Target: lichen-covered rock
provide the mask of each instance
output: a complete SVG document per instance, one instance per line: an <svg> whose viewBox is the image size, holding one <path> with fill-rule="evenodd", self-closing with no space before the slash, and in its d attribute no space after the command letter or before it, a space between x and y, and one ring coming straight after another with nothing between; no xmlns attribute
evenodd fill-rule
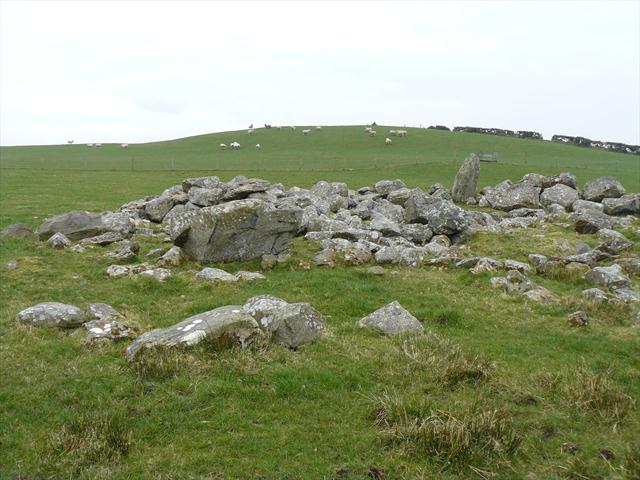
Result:
<svg viewBox="0 0 640 480"><path fill-rule="evenodd" d="M362 319L357 323L361 327L368 327L376 329L387 335L391 335L406 332L418 332L423 331L423 326L415 317L400 305L396 300L377 310Z"/></svg>
<svg viewBox="0 0 640 480"><path fill-rule="evenodd" d="M235 177L234 179L226 184L226 191L224 195L223 200L227 201L236 200L247 198L250 194L263 192L269 189L271 185L268 181L260 179L247 179L243 177Z"/></svg>
<svg viewBox="0 0 640 480"><path fill-rule="evenodd" d="M603 291L597 288L591 288L583 290L582 295L584 298L595 303L604 303L608 301L607 294Z"/></svg>
<svg viewBox="0 0 640 480"><path fill-rule="evenodd" d="M622 268L618 264L614 264L606 267L602 266L593 268L584 275L585 280L590 283L595 285L602 286L611 290L622 288L629 288L631 284L629 278L623 274Z"/></svg>
<svg viewBox="0 0 640 480"><path fill-rule="evenodd" d="M569 209L579 198L578 191L564 184L558 183L552 187L544 189L540 196L540 203L546 207L555 204L561 205L565 209Z"/></svg>
<svg viewBox="0 0 640 480"><path fill-rule="evenodd" d="M577 191L577 179L572 173L564 172L556 175L542 177L541 181L539 186L546 189L558 185L564 185L569 187Z"/></svg>
<svg viewBox="0 0 640 480"><path fill-rule="evenodd" d="M603 204L591 201L580 199L574 202L571 209L575 212L581 212L587 210L595 210L603 212Z"/></svg>
<svg viewBox="0 0 640 480"><path fill-rule="evenodd" d="M181 248L177 246L174 246L167 251L156 261L159 266L178 266L182 264L187 260Z"/></svg>
<svg viewBox="0 0 640 480"><path fill-rule="evenodd" d="M540 204L539 198L541 189L528 183L510 184L504 182L495 188L485 192L485 197L493 209L508 211L520 208L539 208Z"/></svg>
<svg viewBox="0 0 640 480"><path fill-rule="evenodd" d="M55 249L64 249L72 246L72 242L62 233L58 232L51 236L47 241L48 245Z"/></svg>
<svg viewBox="0 0 640 480"><path fill-rule="evenodd" d="M260 331L257 322L240 306L225 306L195 315L171 327L149 331L137 338L126 350L126 357L131 361L145 350L159 346L170 347L185 347L194 345L206 339L214 339L225 337L235 340L242 346L246 346Z"/></svg>
<svg viewBox="0 0 640 480"><path fill-rule="evenodd" d="M87 322L83 325L86 331L86 341L91 342L102 341L106 340L111 341L118 341L132 338L134 335L134 331L127 325L112 319L100 319Z"/></svg>
<svg viewBox="0 0 640 480"><path fill-rule="evenodd" d="M267 254L279 254L288 248L289 240L297 234L302 216L302 210L298 208L280 208L257 199L247 199L234 201L211 207L202 208L188 223L185 231L175 240L189 258L201 262L224 262L253 260Z"/></svg>
<svg viewBox="0 0 640 480"><path fill-rule="evenodd" d="M391 246L382 246L375 254L375 259L378 264L399 264L401 265L415 267L421 264L425 255L425 251L423 248L415 247L410 247L399 245L395 245Z"/></svg>
<svg viewBox="0 0 640 480"><path fill-rule="evenodd" d="M61 214L45 220L40 227L38 233L40 240L44 241L48 239L56 233L61 233L71 240L75 241L84 238L96 236L107 230L102 221L102 217L100 214L83 211L73 211Z"/></svg>
<svg viewBox="0 0 640 480"><path fill-rule="evenodd" d="M162 222L163 219L169 212L173 207L174 203L172 199L168 197L161 196L150 201L146 203L145 207L145 211L151 221L158 223Z"/></svg>
<svg viewBox="0 0 640 480"><path fill-rule="evenodd" d="M588 317L586 312L580 310L572 313L567 316L567 320L571 325L580 326L586 326L588 323Z"/></svg>
<svg viewBox="0 0 640 480"><path fill-rule="evenodd" d="M118 232L111 231L92 237L85 238L80 240L80 244L85 245L94 245L105 246L117 242L124 240L123 235Z"/></svg>
<svg viewBox="0 0 640 480"><path fill-rule="evenodd" d="M325 327L325 321L323 315L307 303L295 303L293 304L288 304L277 309L272 313L271 322L264 328L271 333L273 342L284 345L290 348L296 348L304 344L310 343L316 340L323 334Z"/></svg>
<svg viewBox="0 0 640 480"><path fill-rule="evenodd" d="M465 202L475 197L477 186L477 182L480 171L480 162L479 158L476 154L472 154L466 158L456 175L451 193L452 199L457 202Z"/></svg>
<svg viewBox="0 0 640 480"><path fill-rule="evenodd" d="M136 257L139 252L140 248L140 243L133 241L126 241L119 245L117 249L111 252L106 253L104 256L118 260L124 261L132 259Z"/></svg>
<svg viewBox="0 0 640 480"><path fill-rule="evenodd" d="M227 272L221 269L215 268L207 267L202 270L196 274L196 278L201 280L205 280L211 282L237 282L238 278L234 275Z"/></svg>
<svg viewBox="0 0 640 480"><path fill-rule="evenodd" d="M406 187L405 183L401 180L398 179L394 180L382 180L377 182L374 186L376 193L383 195L387 195L394 191L401 189Z"/></svg>
<svg viewBox="0 0 640 480"><path fill-rule="evenodd" d="M582 234L589 234L596 233L601 229L611 229L614 225L613 219L609 216L596 210L580 210L582 211L572 214L568 219L575 222L574 227L575 231Z"/></svg>
<svg viewBox="0 0 640 480"><path fill-rule="evenodd" d="M605 214L612 215L637 214L640 212L640 194L629 194L616 198L603 198L602 203Z"/></svg>
<svg viewBox="0 0 640 480"><path fill-rule="evenodd" d="M85 316L88 320L103 320L120 319L124 317L123 315L108 304L100 303L92 303L87 305Z"/></svg>
<svg viewBox="0 0 640 480"><path fill-rule="evenodd" d="M9 225L1 230L0 231L0 238L12 238L25 239L34 236L34 232L31 227L25 224L18 223L18 224Z"/></svg>
<svg viewBox="0 0 640 480"><path fill-rule="evenodd" d="M266 276L258 272L242 271L237 271L235 277L240 281L244 281L248 282L253 281L259 281L266 280Z"/></svg>
<svg viewBox="0 0 640 480"><path fill-rule="evenodd" d="M533 288L522 293L523 296L536 303L544 305L556 304L560 302L557 296L544 287L538 286Z"/></svg>
<svg viewBox="0 0 640 480"><path fill-rule="evenodd" d="M126 265L111 265L107 268L106 272L108 276L113 277L121 277L126 276L130 274L130 267Z"/></svg>
<svg viewBox="0 0 640 480"><path fill-rule="evenodd" d="M192 187L197 187L211 189L219 187L222 184L217 176L206 176L204 177L190 178L183 180L182 184L182 188L184 192L188 193Z"/></svg>
<svg viewBox="0 0 640 480"><path fill-rule="evenodd" d="M221 201L225 193L223 189L219 188L203 188L193 186L188 193L188 199L193 204L202 207L216 205Z"/></svg>
<svg viewBox="0 0 640 480"><path fill-rule="evenodd" d="M605 198L616 198L621 196L625 193L625 189L618 180L611 176L605 176L593 180L586 183L584 187L583 196L585 200L600 202Z"/></svg>
<svg viewBox="0 0 640 480"><path fill-rule="evenodd" d="M494 277L490 278L491 284L494 288L503 288L509 292L522 294L534 288L534 285L529 278L516 270L509 270L505 277Z"/></svg>
<svg viewBox="0 0 640 480"><path fill-rule="evenodd" d="M335 250L329 248L325 248L319 252L314 256L313 260L316 266L323 267L327 267L331 268L335 267L336 254Z"/></svg>
<svg viewBox="0 0 640 480"><path fill-rule="evenodd" d="M35 326L69 328L73 328L83 324L86 320L85 315L80 308L72 305L55 302L43 302L23 310L17 314L17 318L20 322Z"/></svg>
<svg viewBox="0 0 640 480"><path fill-rule="evenodd" d="M152 268L141 271L138 275L142 277L148 277L156 279L158 281L162 282L166 280L172 276L172 274L170 270L163 268Z"/></svg>

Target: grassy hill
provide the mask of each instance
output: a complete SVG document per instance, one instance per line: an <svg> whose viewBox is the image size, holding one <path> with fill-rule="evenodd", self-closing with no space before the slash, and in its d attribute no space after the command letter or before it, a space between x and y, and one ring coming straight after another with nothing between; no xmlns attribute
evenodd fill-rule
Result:
<svg viewBox="0 0 640 480"><path fill-rule="evenodd" d="M216 133L168 141L132 145L126 150L115 144L106 144L100 148L89 148L84 145L0 147L0 169L17 168L55 170L178 171L212 171L279 172L305 172L309 178L320 179L323 172L347 171L390 170L397 168L420 167L411 170L410 179L416 182L440 183L450 185L460 162L471 152L498 152L498 164L483 164L481 184L494 184L506 178L518 179L527 172L549 173L567 171L576 174L581 182L603 175L617 175L629 191L640 191L640 157L541 141L478 134L409 128L407 138L392 137L394 144L388 147L383 142L390 127L379 126L375 137L366 136L361 126L327 126L304 137L301 132L305 127L301 126L296 129L257 129L250 135L245 131ZM217 145L237 141L243 146L239 151L221 150ZM261 150L254 149L258 142Z"/></svg>
<svg viewBox="0 0 640 480"><path fill-rule="evenodd" d="M490 287L490 273L473 275L464 269L387 267L383 278L368 274L365 266L313 267L315 245L297 238L290 261L264 273L268 279L259 283L204 284L194 278L202 266L193 262L172 269L173 277L163 284L144 278L110 278L104 273L113 260L103 256L110 246L81 253L53 250L35 240L0 240L0 479L319 479L582 479L640 479L640 411L640 329L634 324L637 306L587 303L580 293L588 286L578 273L529 277L561 298L558 305L536 305L519 296L503 294ZM226 181L238 173L306 187L321 179L347 182L353 188L385 178L402 178L407 184L425 187L437 181L450 186L460 161L471 151L498 151L498 164L481 164L481 184L492 184L530 172L572 171L581 181L612 173L631 191L640 191L640 158L538 141L414 129L385 147L383 126L375 139L364 135L361 127L326 127L305 137L298 130L257 130L250 138L246 132L222 133L133 146L125 151L115 144L92 150L84 146L0 147L0 226L21 221L36 227L44 217L74 209L112 210L129 200L157 193L189 176L216 174ZM319 341L294 351L272 345L256 345L249 350L223 349L208 345L130 365L122 357L127 342L87 347L82 330L35 329L17 323L15 313L40 301L59 301L84 307L87 302L107 302L126 315L126 322L141 332L172 325L191 315L267 293L295 302L308 302L327 317L327 334ZM472 254L526 261L529 252L556 256L567 243L571 253L582 242L594 247L602 241L595 235L578 235L563 221L509 234L476 234L465 246ZM387 338L355 327L357 320L395 299L422 322L427 333L413 337ZM567 314L579 309L587 311L590 325L578 329L567 324ZM629 255L640 256L640 222L619 231L636 243ZM169 246L161 240L135 236L142 246L137 264L154 248ZM214 266L233 272L260 269L259 261ZM241 142L241 151L219 151L218 143ZM4 265L17 259L16 270Z"/></svg>

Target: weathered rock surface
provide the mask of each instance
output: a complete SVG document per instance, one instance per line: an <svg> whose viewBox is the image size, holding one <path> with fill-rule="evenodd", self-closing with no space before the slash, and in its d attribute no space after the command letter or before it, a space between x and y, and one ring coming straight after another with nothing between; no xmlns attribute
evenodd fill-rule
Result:
<svg viewBox="0 0 640 480"><path fill-rule="evenodd" d="M202 270L196 274L196 278L212 282L237 282L238 278L234 275L227 272L221 269L207 267Z"/></svg>
<svg viewBox="0 0 640 480"><path fill-rule="evenodd" d="M153 278L161 282L165 281L172 276L171 271L165 268L152 268L141 271L138 275L142 277L148 277Z"/></svg>
<svg viewBox="0 0 640 480"><path fill-rule="evenodd" d="M86 321L86 317L80 308L72 305L55 302L43 302L23 310L17 314L17 318L20 322L29 324L35 326L69 328L74 328L82 324Z"/></svg>
<svg viewBox="0 0 640 480"><path fill-rule="evenodd" d="M260 327L264 330L268 329L273 321L273 316L276 311L290 304L284 300L274 296L266 294L250 298L243 306L244 311L248 313L258 322Z"/></svg>
<svg viewBox="0 0 640 480"><path fill-rule="evenodd" d="M38 233L40 240L46 240L56 233L62 233L71 240L75 241L90 237L94 237L106 232L111 231L119 232L124 236L130 236L134 229L134 225L126 214L118 213L112 213L100 214L83 211L71 211L46 219L40 227Z"/></svg>
<svg viewBox="0 0 640 480"><path fill-rule="evenodd" d="M302 210L298 208L278 208L261 200L252 199L234 201L211 207L206 207L198 211L189 224L188 231L183 237L176 241L189 258L202 262L223 262L253 260L267 254L278 254L286 250L290 239L297 234L302 216Z"/></svg>
<svg viewBox="0 0 640 480"><path fill-rule="evenodd" d="M586 312L580 310L572 313L568 315L567 320L571 325L580 326L586 326L588 323L588 317Z"/></svg>
<svg viewBox="0 0 640 480"><path fill-rule="evenodd" d="M117 242L124 240L122 233L110 231L93 237L88 237L80 240L80 244L85 245L94 245L105 246Z"/></svg>
<svg viewBox="0 0 640 480"><path fill-rule="evenodd" d="M307 303L295 303L283 306L275 310L271 316L271 320L264 330L271 332L273 342L292 348L296 348L301 345L313 342L323 334L325 327L325 321L323 315Z"/></svg>
<svg viewBox="0 0 640 480"><path fill-rule="evenodd" d="M396 301L394 301L363 318L357 323L361 327L367 327L374 328L387 335L391 335L406 332L419 332L423 330L422 324Z"/></svg>
<svg viewBox="0 0 640 480"><path fill-rule="evenodd" d="M544 189L540 196L540 203L546 207L552 204L556 204L560 205L566 209L570 209L575 202L579 199L578 191L564 184L558 183L552 187Z"/></svg>
<svg viewBox="0 0 640 480"><path fill-rule="evenodd" d="M140 244L138 242L130 241L124 241L116 250L107 253L103 256L112 258L123 261L129 260L135 258L139 252L140 248Z"/></svg>
<svg viewBox="0 0 640 480"><path fill-rule="evenodd" d="M616 198L621 196L625 193L625 189L618 180L611 176L604 176L588 182L584 185L583 198L586 200L597 202L601 202L605 198Z"/></svg>
<svg viewBox="0 0 640 480"><path fill-rule="evenodd" d="M597 231L601 229L611 229L614 225L613 219L609 216L596 210L581 210L581 211L573 214L568 218L575 222L574 228L577 233L588 234L599 232Z"/></svg>
<svg viewBox="0 0 640 480"><path fill-rule="evenodd" d="M605 214L612 215L637 214L640 212L640 194L629 194L616 198L603 198L602 203Z"/></svg>
<svg viewBox="0 0 640 480"><path fill-rule="evenodd" d="M607 267L602 266L593 268L584 275L585 280L592 284L600 286L613 290L630 287L630 279L624 275L621 266L614 264Z"/></svg>
<svg viewBox="0 0 640 480"><path fill-rule="evenodd" d="M127 325L112 319L100 319L88 321L83 325L86 331L86 340L90 342L101 341L106 340L111 341L115 341L128 339L134 337L134 331Z"/></svg>
<svg viewBox="0 0 640 480"><path fill-rule="evenodd" d="M35 234L29 225L19 223L10 225L0 230L0 238L10 238L8 237L23 239L32 237Z"/></svg>
<svg viewBox="0 0 640 480"><path fill-rule="evenodd" d="M467 157L461 166L455 177L451 194L454 201L459 202L467 202L470 198L474 198L476 193L478 179L480 171L480 159L476 154L472 154L468 157Z"/></svg>
<svg viewBox="0 0 640 480"><path fill-rule="evenodd" d="M50 247L57 249L64 249L72 246L72 242L63 234L58 232L51 236L47 241Z"/></svg>
<svg viewBox="0 0 640 480"><path fill-rule="evenodd" d="M528 183L511 184L503 182L494 189L491 189L485 193L485 197L493 209L508 211L519 208L539 208L540 204L539 198L541 189Z"/></svg>
<svg viewBox="0 0 640 480"><path fill-rule="evenodd" d="M150 220L157 223L160 223L173 207L175 202L170 198L161 196L148 202L145 206L145 211Z"/></svg>
<svg viewBox="0 0 640 480"><path fill-rule="evenodd" d="M181 248L177 246L174 246L166 252L156 261L159 266L178 266L182 264L187 260Z"/></svg>
<svg viewBox="0 0 640 480"><path fill-rule="evenodd" d="M179 346L184 347L194 345L206 339L216 339L222 337L227 337L236 341L242 346L246 346L260 331L258 325L252 316L245 312L241 306L225 306L195 315L171 327L149 331L137 338L126 350L126 357L131 361L145 350L160 346L170 347Z"/></svg>
<svg viewBox="0 0 640 480"><path fill-rule="evenodd" d="M85 316L87 320L103 320L120 319L125 317L111 306L107 304L101 303L92 303L87 305Z"/></svg>

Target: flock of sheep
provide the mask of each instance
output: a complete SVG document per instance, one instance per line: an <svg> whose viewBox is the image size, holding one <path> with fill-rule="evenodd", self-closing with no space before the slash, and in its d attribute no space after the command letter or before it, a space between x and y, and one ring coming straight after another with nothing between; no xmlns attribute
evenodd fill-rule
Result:
<svg viewBox="0 0 640 480"><path fill-rule="evenodd" d="M218 146L223 150L229 148L233 150L239 150L241 146L237 141L233 141L229 145L222 143ZM407 137L407 130L389 130L388 135L390 136ZM377 131L372 128L377 125L375 123L370 126L365 128L364 132L370 136L376 136ZM296 126L278 126L272 127L272 125L264 124L266 129L274 128L280 130L283 128L287 129L296 130ZM89 148L97 148L102 147L102 143L88 143L85 145ZM251 136L254 132L253 123L248 128L247 133ZM392 145L393 143L392 139L386 136L385 141L385 145ZM302 132L303 136L308 136L312 129L303 129ZM129 148L129 143L122 143L120 148L125 149ZM255 150L260 150L261 146L258 142L255 146ZM322 130L322 126L315 126L316 131ZM68 140L66 144L73 144L75 140Z"/></svg>
<svg viewBox="0 0 640 480"><path fill-rule="evenodd" d="M224 143L219 144L220 149L224 150L230 148L233 150L238 150L241 146L236 140L228 145ZM389 130L388 135L393 136L406 137L408 132L405 130ZM272 127L272 125L264 124L266 129L274 128L280 130L283 128L287 129L296 130L296 126L284 126L286 127L278 126ZM370 136L376 136L377 132L373 129L374 123L373 126L367 127L363 130ZM248 127L247 133L251 136L254 132L253 124ZM385 137L385 145L392 145L393 141L389 137ZM302 132L303 136L308 136L312 129L303 129ZM316 126L314 130L318 131L323 128L320 126ZM258 150L262 147L259 143L254 146Z"/></svg>

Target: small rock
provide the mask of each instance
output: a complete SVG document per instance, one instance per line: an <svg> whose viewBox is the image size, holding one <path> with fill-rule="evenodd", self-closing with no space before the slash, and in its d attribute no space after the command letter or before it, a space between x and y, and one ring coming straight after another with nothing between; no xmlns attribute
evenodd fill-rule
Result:
<svg viewBox="0 0 640 480"><path fill-rule="evenodd" d="M50 246L55 249L64 249L72 246L71 241L62 233L58 232L51 236L47 241Z"/></svg>
<svg viewBox="0 0 640 480"><path fill-rule="evenodd" d="M396 301L393 302L377 310L362 319L357 323L361 327L369 327L374 328L387 335L391 335L404 332L419 332L423 330L422 324Z"/></svg>
<svg viewBox="0 0 640 480"><path fill-rule="evenodd" d="M120 247L115 250L104 255L106 257L114 258L114 259L123 261L132 259L136 257L140 249L139 243L137 242L125 241Z"/></svg>
<svg viewBox="0 0 640 480"><path fill-rule="evenodd" d="M384 267L377 265L367 268L367 273L374 275L380 276L384 275L385 271Z"/></svg>
<svg viewBox="0 0 640 480"><path fill-rule="evenodd" d="M215 268L206 267L202 270L196 274L196 278L212 282L236 282L239 280L236 276L229 273L223 270Z"/></svg>
<svg viewBox="0 0 640 480"><path fill-rule="evenodd" d="M150 250L145 256L145 258L153 259L154 258L158 258L165 254L168 250L165 248L157 248Z"/></svg>
<svg viewBox="0 0 640 480"><path fill-rule="evenodd" d="M96 236L85 238L80 240L80 244L85 245L94 245L105 246L117 242L122 241L124 238L122 234L118 232L110 231Z"/></svg>
<svg viewBox="0 0 640 480"><path fill-rule="evenodd" d="M84 327L87 333L86 338L89 342L104 340L109 340L114 341L126 339L133 337L134 331L128 326L115 320L103 319L93 320L85 323Z"/></svg>
<svg viewBox="0 0 640 480"><path fill-rule="evenodd" d="M272 340L276 343L284 345L290 348L296 348L303 344L311 343L321 336L325 328L325 321L323 315L307 303L294 303L279 307L273 313L271 322L266 329L272 333Z"/></svg>
<svg viewBox="0 0 640 480"><path fill-rule="evenodd" d="M70 248L70 251L77 253L82 253L86 252L87 248L82 245L78 244L77 244Z"/></svg>
<svg viewBox="0 0 640 480"><path fill-rule="evenodd" d="M597 288L591 288L583 291L582 296L586 299L591 301L595 303L604 303L608 301L607 294L603 291Z"/></svg>
<svg viewBox="0 0 640 480"><path fill-rule="evenodd" d="M165 253L158 259L157 264L161 266L178 266L186 261L186 257L182 250L179 246L174 246Z"/></svg>
<svg viewBox="0 0 640 480"><path fill-rule="evenodd" d="M317 253L314 257L314 262L316 266L325 266L331 268L335 267L335 260L336 252L331 249L324 249Z"/></svg>
<svg viewBox="0 0 640 480"><path fill-rule="evenodd" d="M83 324L86 320L84 313L77 307L72 305L55 302L43 302L23 310L17 314L17 319L21 322L36 326L68 328L73 328Z"/></svg>
<svg viewBox="0 0 640 480"><path fill-rule="evenodd" d="M257 281L266 280L266 276L258 272L242 271L238 271L235 275L236 278L241 281Z"/></svg>
<svg viewBox="0 0 640 480"><path fill-rule="evenodd" d="M551 304L555 304L559 303L559 300L554 294L544 287L539 286L534 288L523 293L523 295L533 302L540 304L546 305Z"/></svg>
<svg viewBox="0 0 640 480"><path fill-rule="evenodd" d="M14 270L18 268L18 262L15 260L11 260L5 264L5 268L8 270Z"/></svg>
<svg viewBox="0 0 640 480"><path fill-rule="evenodd" d="M163 268L152 268L143 271L138 274L139 276L146 277L150 277L162 282L171 277L172 275L171 271L167 269Z"/></svg>
<svg viewBox="0 0 640 480"><path fill-rule="evenodd" d="M578 326L586 326L588 323L588 318L586 312L582 311L577 311L568 315L568 322L573 325Z"/></svg>
<svg viewBox="0 0 640 480"><path fill-rule="evenodd" d="M262 256L261 264L261 268L264 270L269 270L274 268L277 264L277 259L276 255L270 254L266 254Z"/></svg>
<svg viewBox="0 0 640 480"><path fill-rule="evenodd" d="M108 276L113 277L120 277L124 276L129 275L131 269L127 266L117 265L112 265L108 267L106 272Z"/></svg>
<svg viewBox="0 0 640 480"><path fill-rule="evenodd" d="M585 280L592 284L605 287L609 289L630 288L630 279L624 275L620 266L616 264L612 265L607 267L594 267L584 275Z"/></svg>
<svg viewBox="0 0 640 480"><path fill-rule="evenodd" d="M86 313L85 314L87 319L92 320L104 320L119 319L124 318L124 316L108 304L100 303L92 303L87 305Z"/></svg>

